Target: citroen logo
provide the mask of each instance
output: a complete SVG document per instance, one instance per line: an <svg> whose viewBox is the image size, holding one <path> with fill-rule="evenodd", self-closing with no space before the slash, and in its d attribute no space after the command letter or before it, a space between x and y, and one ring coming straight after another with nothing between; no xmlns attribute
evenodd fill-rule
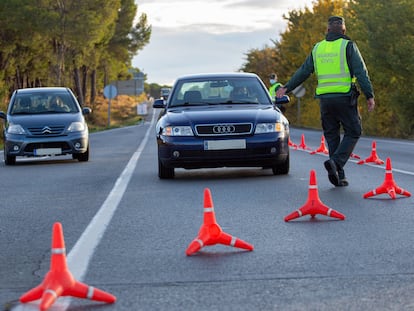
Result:
<svg viewBox="0 0 414 311"><path fill-rule="evenodd" d="M47 126L45 126L42 130L42 134L51 134L52 132L51 128L50 128Z"/></svg>
<svg viewBox="0 0 414 311"><path fill-rule="evenodd" d="M213 127L213 133L216 134L230 134L235 132L235 126L233 125L217 125Z"/></svg>

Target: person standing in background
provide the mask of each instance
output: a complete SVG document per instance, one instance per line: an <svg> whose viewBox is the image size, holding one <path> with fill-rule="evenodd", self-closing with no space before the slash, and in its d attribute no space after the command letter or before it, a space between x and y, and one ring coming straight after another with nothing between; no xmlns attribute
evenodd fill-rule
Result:
<svg viewBox="0 0 414 311"><path fill-rule="evenodd" d="M278 89L283 85L277 81L277 75L276 73L272 73L269 77L269 81L270 85L268 90L273 102L275 103L276 101L276 93ZM276 105L282 112L283 113L285 112L285 108L284 106L280 104L276 104Z"/></svg>

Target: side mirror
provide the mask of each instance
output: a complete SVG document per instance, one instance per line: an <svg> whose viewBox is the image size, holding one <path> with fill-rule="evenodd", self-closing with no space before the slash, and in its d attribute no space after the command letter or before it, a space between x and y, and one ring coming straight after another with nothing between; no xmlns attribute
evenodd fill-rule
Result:
<svg viewBox="0 0 414 311"><path fill-rule="evenodd" d="M275 104L285 104L290 102L290 99L288 95L283 95L283 96L279 98L277 97L276 96Z"/></svg>
<svg viewBox="0 0 414 311"><path fill-rule="evenodd" d="M153 104L153 108L165 108L166 106L166 101L163 99L156 99Z"/></svg>
<svg viewBox="0 0 414 311"><path fill-rule="evenodd" d="M87 107L83 107L85 108L82 108L82 113L83 115L87 115L91 113L92 112L91 108Z"/></svg>
<svg viewBox="0 0 414 311"><path fill-rule="evenodd" d="M7 118L6 114L2 111L0 111L0 118L6 120L7 120Z"/></svg>

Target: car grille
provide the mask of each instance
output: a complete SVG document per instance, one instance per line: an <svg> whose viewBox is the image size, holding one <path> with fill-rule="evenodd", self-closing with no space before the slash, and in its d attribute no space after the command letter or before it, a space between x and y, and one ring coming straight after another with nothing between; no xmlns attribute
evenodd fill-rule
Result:
<svg viewBox="0 0 414 311"><path fill-rule="evenodd" d="M253 127L252 123L227 123L225 124L217 124L197 125L195 126L196 132L198 136L213 136L234 135L244 135L252 133L252 127Z"/></svg>
<svg viewBox="0 0 414 311"><path fill-rule="evenodd" d="M28 129L32 136L53 136L62 134L65 128L66 127L62 125L58 125L56 126L51 126L33 127L29 127Z"/></svg>
<svg viewBox="0 0 414 311"><path fill-rule="evenodd" d="M45 148L61 148L63 152L71 149L69 145L65 142L47 142L45 143L31 143L26 146L25 151L26 152L32 152L36 149Z"/></svg>

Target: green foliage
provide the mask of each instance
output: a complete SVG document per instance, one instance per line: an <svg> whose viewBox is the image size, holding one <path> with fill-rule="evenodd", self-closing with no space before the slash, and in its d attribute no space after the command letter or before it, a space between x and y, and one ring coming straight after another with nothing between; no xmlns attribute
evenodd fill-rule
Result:
<svg viewBox="0 0 414 311"><path fill-rule="evenodd" d="M280 81L287 81L302 64L311 51L314 45L325 37L328 18L333 15L343 15L345 1L339 0L334 1L324 0L320 0L314 3L312 10L306 8L300 11L292 10L289 14L284 16L288 23L287 30L281 34L281 41L279 45L279 52L281 56L281 66L285 70L281 70ZM314 93L317 83L315 76L312 76L303 83L306 90L305 96L300 99L300 115L297 110L298 100L292 96L292 104L287 105L286 116L298 125L316 128L320 128L320 117L318 101L314 97Z"/></svg>
<svg viewBox="0 0 414 311"><path fill-rule="evenodd" d="M410 88L414 83L414 77L411 73L414 69L414 54L412 48L414 44L414 25L411 21L414 17L414 1L408 0L384 1L361 0L352 2L350 6L351 24L356 31L354 37L365 59L374 86L377 108L371 116L363 110L362 114L365 120L364 125L366 132L373 133L383 136L395 137L412 138L414 134L414 121L412 117L414 113L414 95Z"/></svg>
<svg viewBox="0 0 414 311"><path fill-rule="evenodd" d="M275 68L281 83L288 80L301 65L312 49L314 44L324 38L327 26L327 19L333 15L341 15L345 17L347 28L347 35L356 42L366 63L375 91L376 108L374 112L368 113L366 107L365 99L363 95L359 98L359 106L364 128L364 134L392 137L413 138L414 133L414 94L410 89L414 82L414 53L412 48L414 44L414 2L410 0L387 1L383 0L319 0L313 2L313 7L300 10L293 10L283 17L288 21L286 30L281 35L280 42L274 41L274 47L266 47L261 50L252 50L247 53L247 61L240 70L259 73L266 83L269 68ZM307 93L300 100L300 115L298 115L298 99L292 95L286 113L292 124L316 128L320 128L319 102L313 97L317 81L313 74L304 84Z"/></svg>
<svg viewBox="0 0 414 311"><path fill-rule="evenodd" d="M73 88L82 105L87 98L93 101L96 96L96 87L102 88L108 83L121 77L129 77L128 70L131 66L132 57L150 41L151 27L147 25L146 15L137 16L137 6L133 0L58 0L1 0L0 5L0 95L5 99L14 89L22 87L63 85ZM135 24L135 17L139 20ZM90 96L86 95L89 89Z"/></svg>
<svg viewBox="0 0 414 311"><path fill-rule="evenodd" d="M280 57L277 49L273 47L266 46L261 50L257 49L253 49L249 51L246 55L247 59L241 70L245 72L253 72L259 75L264 82L267 83L267 87L269 87L268 83L270 74L276 72L279 76L279 69ZM274 42L275 46L277 45L277 42Z"/></svg>

